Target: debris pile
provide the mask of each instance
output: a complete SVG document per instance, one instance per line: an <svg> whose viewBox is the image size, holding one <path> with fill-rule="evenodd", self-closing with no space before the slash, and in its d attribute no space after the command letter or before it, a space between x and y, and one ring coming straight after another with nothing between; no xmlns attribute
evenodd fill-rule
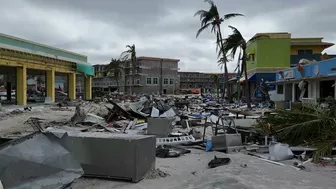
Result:
<svg viewBox="0 0 336 189"><path fill-rule="evenodd" d="M40 136L39 142L43 145L35 148L49 148L52 155L62 148L67 158L72 158L72 163L63 169L65 171L74 167L78 168L75 175L64 180L64 184L69 183L83 175L89 177L124 179L134 182L139 182L142 178L153 179L170 176L154 166L156 158L174 158L178 159L191 153L191 149L201 149L205 153L211 151L218 151L228 153L244 153L265 162L281 166L288 166L302 171L306 170L306 166L312 159L312 149L291 146L282 142L291 143L274 134L274 123L268 118L274 114L274 110L262 103L254 105L249 110L245 104L236 104L220 103L211 97L193 96L126 96L118 95L113 98L99 98L91 102L82 101L78 103L64 102L48 108L52 112L64 112L73 115L68 120L60 121L44 119L34 115L28 118L24 123L32 127L33 136ZM13 140L4 141L0 154L6 154L10 148L14 156L19 156L22 151L14 146L19 144L26 146L31 141L31 137L23 136ZM221 166L229 166L233 160L227 155L222 155L207 160L209 169ZM16 184L7 179L8 170L16 172L16 168L12 168L0 163L0 179L5 188ZM320 159L323 165L335 164L333 159ZM33 111L31 107L24 110L16 110L7 114L18 114L28 111ZM43 179L41 174L37 179L32 179L37 186L42 184ZM38 155L29 157L31 161L39 161ZM0 162L8 162L8 157L4 156ZM295 159L295 161L287 164L282 162ZM243 163L239 167L248 168L247 164ZM52 140L55 144L48 143L43 140ZM48 170L41 167L42 172ZM47 158L47 153L41 155ZM36 177L33 173L30 178ZM33 152L37 150L29 148Z"/></svg>
<svg viewBox="0 0 336 189"><path fill-rule="evenodd" d="M168 176L170 175L164 172L158 168L157 169L153 169L149 171L145 178L148 179L152 179L163 178Z"/></svg>

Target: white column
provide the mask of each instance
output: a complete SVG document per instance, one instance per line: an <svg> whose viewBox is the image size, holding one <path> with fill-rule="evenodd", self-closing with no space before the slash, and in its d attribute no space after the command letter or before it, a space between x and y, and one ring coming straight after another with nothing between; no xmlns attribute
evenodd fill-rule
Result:
<svg viewBox="0 0 336 189"><path fill-rule="evenodd" d="M292 102L296 101L295 100L295 83L292 83Z"/></svg>
<svg viewBox="0 0 336 189"><path fill-rule="evenodd" d="M315 82L316 91L315 89L316 93L316 98L320 98L320 82L321 81L317 80Z"/></svg>

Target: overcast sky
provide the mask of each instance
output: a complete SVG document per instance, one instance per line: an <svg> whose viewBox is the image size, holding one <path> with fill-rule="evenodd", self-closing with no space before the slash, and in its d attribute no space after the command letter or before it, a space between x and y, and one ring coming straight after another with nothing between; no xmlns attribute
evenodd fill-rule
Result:
<svg viewBox="0 0 336 189"><path fill-rule="evenodd" d="M149 56L181 59L179 66L182 71L220 72L217 62L213 35L207 30L196 39L196 32L200 25L199 17L192 17L196 11L202 9L208 10L209 5L202 0L74 0L0 0L0 33L11 35L87 55L91 64L106 63L113 57L117 58L124 49L127 44L136 44L137 56ZM247 16L245 17L231 19L222 25L224 37L228 35L230 31L226 25L232 25L238 28L247 40L258 32L291 32L293 37L324 37L326 42L336 42L335 24L336 16L334 9L336 1L328 0L283 0L279 1L273 0L239 0L233 1L215 0L221 15L235 12L241 13ZM336 46L325 51L329 53L336 53ZM234 68L236 63L232 62L229 66L230 70Z"/></svg>

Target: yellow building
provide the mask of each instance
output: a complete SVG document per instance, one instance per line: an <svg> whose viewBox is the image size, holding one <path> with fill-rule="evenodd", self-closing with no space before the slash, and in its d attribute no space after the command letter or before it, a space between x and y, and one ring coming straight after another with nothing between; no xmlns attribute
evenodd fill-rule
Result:
<svg viewBox="0 0 336 189"><path fill-rule="evenodd" d="M83 88L83 99L91 100L92 96L92 77L94 74L94 68L87 61L87 56L52 47L18 38L3 34L0 33L0 75L2 80L2 84L7 88L7 95L13 91L15 92L15 103L19 105L26 105L29 97L27 90L28 86L27 81L29 75L34 75L38 74L43 76L43 93L48 100L55 103L55 91L61 88L60 84L56 85L56 81L59 76L65 78L63 88L66 88L66 95L71 99L75 99L78 88L78 78L82 78L83 82L79 82L80 92Z"/></svg>
<svg viewBox="0 0 336 189"><path fill-rule="evenodd" d="M327 42L321 41L324 39L321 37L318 37L314 38L291 38L291 42L290 61L290 65L293 67L297 66L297 65L301 59L306 59L311 61L313 60L320 61L323 57L323 51L328 48L334 45L334 43ZM329 58L333 58L336 56L334 55L327 55L325 52L326 59Z"/></svg>

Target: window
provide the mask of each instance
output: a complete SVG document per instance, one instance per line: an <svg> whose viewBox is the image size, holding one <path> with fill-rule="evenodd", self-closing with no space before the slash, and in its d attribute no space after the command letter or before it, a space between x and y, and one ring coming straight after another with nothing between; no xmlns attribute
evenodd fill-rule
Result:
<svg viewBox="0 0 336 189"><path fill-rule="evenodd" d="M283 85L277 85L277 94L283 94Z"/></svg>
<svg viewBox="0 0 336 189"><path fill-rule="evenodd" d="M298 55L312 55L313 54L312 50L298 50Z"/></svg>
<svg viewBox="0 0 336 189"><path fill-rule="evenodd" d="M138 78L136 81L136 84L140 85L138 84L140 84L140 80Z"/></svg>
<svg viewBox="0 0 336 189"><path fill-rule="evenodd" d="M255 61L255 54L251 54L251 61Z"/></svg>
<svg viewBox="0 0 336 189"><path fill-rule="evenodd" d="M164 78L163 82L166 86L168 83L168 78Z"/></svg>
<svg viewBox="0 0 336 189"><path fill-rule="evenodd" d="M174 79L170 79L169 84L172 85L174 84Z"/></svg>
<svg viewBox="0 0 336 189"><path fill-rule="evenodd" d="M152 78L148 78L147 77L146 82L147 85L151 85L152 83Z"/></svg>
<svg viewBox="0 0 336 189"><path fill-rule="evenodd" d="M156 85L158 84L158 78L153 78L153 84Z"/></svg>

